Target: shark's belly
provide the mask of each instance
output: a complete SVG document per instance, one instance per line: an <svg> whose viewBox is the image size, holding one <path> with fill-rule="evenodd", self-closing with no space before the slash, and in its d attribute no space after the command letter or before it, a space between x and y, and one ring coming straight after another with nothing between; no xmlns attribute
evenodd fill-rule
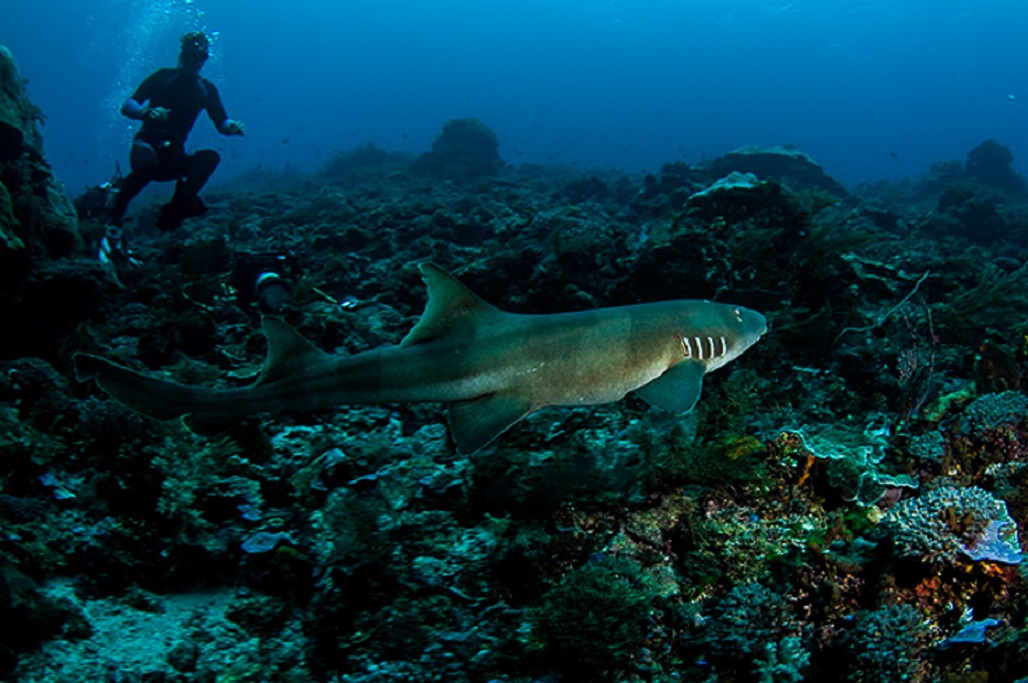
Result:
<svg viewBox="0 0 1028 683"><path fill-rule="evenodd" d="M548 360L526 369L517 382L511 384L521 387L519 393L530 396L534 405L573 406L602 404L620 400L627 394L659 376L663 370L662 363L656 362L626 364L610 357L594 358L570 357Z"/></svg>

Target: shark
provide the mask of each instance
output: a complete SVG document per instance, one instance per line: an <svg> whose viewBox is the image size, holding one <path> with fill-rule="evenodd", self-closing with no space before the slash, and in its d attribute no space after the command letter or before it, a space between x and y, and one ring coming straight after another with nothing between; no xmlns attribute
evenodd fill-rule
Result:
<svg viewBox="0 0 1028 683"><path fill-rule="evenodd" d="M583 406L615 402L632 392L654 407L683 415L693 409L699 399L705 374L729 363L755 344L768 329L764 315L741 306L702 300L672 300L552 314L526 314L503 311L483 300L451 274L432 262L421 262L418 267L427 289L427 302L422 315L401 342L349 355L323 352L279 317L263 316L262 328L269 350L256 382L246 387L218 388L188 385L137 371L93 354L77 353L73 361L79 382L93 381L111 397L134 411L161 420L181 418L194 433L211 436L245 416L284 410L319 410L342 405L417 402L449 403L448 426L458 453L477 453L526 416L547 406Z"/></svg>

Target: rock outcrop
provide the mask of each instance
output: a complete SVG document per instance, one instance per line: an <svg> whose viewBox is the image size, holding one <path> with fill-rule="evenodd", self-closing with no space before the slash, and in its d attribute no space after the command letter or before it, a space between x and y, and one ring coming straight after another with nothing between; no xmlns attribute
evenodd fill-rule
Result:
<svg viewBox="0 0 1028 683"><path fill-rule="evenodd" d="M44 119L41 110L29 100L22 77L12 54L6 47L0 45L0 247L5 265L65 256L74 252L82 246L74 209L62 187L55 179L44 155L43 140L38 125Z"/></svg>
<svg viewBox="0 0 1028 683"><path fill-rule="evenodd" d="M100 293L111 288L113 280L95 259L82 258L83 243L75 210L46 160L39 124L43 119L42 111L28 99L23 78L9 49L0 44L0 317L6 329L18 332L0 336L0 359L29 355L52 360L69 355L60 351L60 346L72 330L107 300Z"/></svg>

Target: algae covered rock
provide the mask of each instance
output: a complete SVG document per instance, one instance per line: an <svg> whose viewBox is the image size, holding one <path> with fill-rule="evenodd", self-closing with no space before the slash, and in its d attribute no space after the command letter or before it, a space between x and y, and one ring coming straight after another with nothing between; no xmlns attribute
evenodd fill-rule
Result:
<svg viewBox="0 0 1028 683"><path fill-rule="evenodd" d="M37 255L55 258L67 255L81 247L78 224L73 207L60 184L56 181L44 156L43 141L37 124L43 119L42 111L29 100L14 57L6 47L0 45L0 251L27 249L28 254L20 258L35 259Z"/></svg>

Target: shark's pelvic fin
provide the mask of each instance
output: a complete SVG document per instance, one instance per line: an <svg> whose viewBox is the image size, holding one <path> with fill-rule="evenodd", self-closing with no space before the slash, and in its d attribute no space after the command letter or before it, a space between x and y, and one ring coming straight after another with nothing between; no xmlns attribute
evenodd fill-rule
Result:
<svg viewBox="0 0 1028 683"><path fill-rule="evenodd" d="M451 403L449 410L449 422L452 436L459 452L463 454L473 453L484 447L514 424L536 409L525 400L508 394L496 393L470 400Z"/></svg>
<svg viewBox="0 0 1028 683"><path fill-rule="evenodd" d="M331 362L331 355L321 351L292 327L277 317L265 315L262 320L263 332L268 342L268 354L256 384L261 384L285 377L304 368L315 367L319 364Z"/></svg>
<svg viewBox="0 0 1028 683"><path fill-rule="evenodd" d="M488 324L485 319L503 315L502 311L484 301L453 276L432 262L425 262L418 265L427 288L428 298L425 310L420 319L401 342L401 346L408 346L433 340L448 334L456 334L473 326Z"/></svg>
<svg viewBox="0 0 1028 683"><path fill-rule="evenodd" d="M678 414L683 414L692 410L699 398L702 390L702 382L705 371L704 365L696 361L683 361L657 378L635 390L635 394L652 406Z"/></svg>

